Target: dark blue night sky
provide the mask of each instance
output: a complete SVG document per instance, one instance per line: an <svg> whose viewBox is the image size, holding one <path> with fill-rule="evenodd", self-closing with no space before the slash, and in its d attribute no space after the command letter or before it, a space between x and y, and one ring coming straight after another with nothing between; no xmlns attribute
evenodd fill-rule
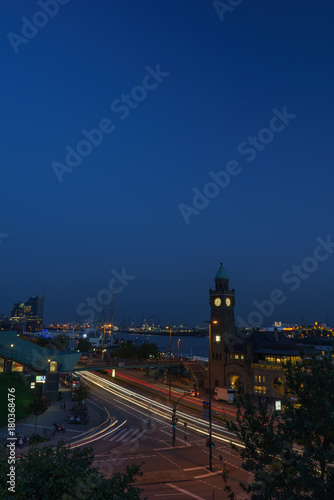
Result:
<svg viewBox="0 0 334 500"><path fill-rule="evenodd" d="M151 1L63 0L57 2L17 0L0 4L2 69L0 157L2 165L0 235L1 280L0 313L9 314L14 302L45 293L45 322L81 321L89 317L87 297L99 307L99 299L111 302L108 287L115 290L115 319L140 323L142 318L193 325L209 318L209 288L214 287L214 277L222 260L236 294L236 317L255 324L256 300L265 311L257 322L270 326L276 319L288 323L323 321L334 325L333 294L334 251L333 206L333 20L334 6L329 2L279 0L243 2L218 13L212 1L186 0ZM262 303L272 295L278 304Z"/></svg>

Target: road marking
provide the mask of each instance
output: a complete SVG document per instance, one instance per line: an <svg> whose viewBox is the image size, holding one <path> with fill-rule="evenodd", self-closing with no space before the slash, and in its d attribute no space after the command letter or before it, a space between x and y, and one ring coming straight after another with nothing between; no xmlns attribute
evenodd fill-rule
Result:
<svg viewBox="0 0 334 500"><path fill-rule="evenodd" d="M119 433L116 437L116 441L120 441L124 439L123 438L132 432L132 429L128 430L125 429L126 432L121 436Z"/></svg>
<svg viewBox="0 0 334 500"><path fill-rule="evenodd" d="M197 467L182 469L185 471L190 471L194 470L205 469L205 467L203 466L199 467Z"/></svg>
<svg viewBox="0 0 334 500"><path fill-rule="evenodd" d="M161 432L167 435L171 438L172 437L172 433L171 432L167 432L163 430L160 429L160 433ZM180 441L183 442L184 442L184 439L180 438L176 436L175 439ZM185 446L182 447L190 447L191 445L190 443L186 442L185 441Z"/></svg>
<svg viewBox="0 0 334 500"><path fill-rule="evenodd" d="M139 434L129 441L130 443L135 441L139 439L144 433L145 435L146 429L145 429L143 430L139 433Z"/></svg>
<svg viewBox="0 0 334 500"><path fill-rule="evenodd" d="M110 442L117 438L123 434L125 433L123 432L127 432L127 429L123 429L120 433L117 433L112 437L108 439L108 442Z"/></svg>
<svg viewBox="0 0 334 500"><path fill-rule="evenodd" d="M223 489L218 486L207 482L202 480L197 480L200 482L207 485L211 488L211 487L221 490Z"/></svg>
<svg viewBox="0 0 334 500"><path fill-rule="evenodd" d="M153 451L161 451L166 450L183 449L189 447L187 446L170 446L161 448L153 449Z"/></svg>
<svg viewBox="0 0 334 500"><path fill-rule="evenodd" d="M160 456L167 460L180 469L181 469L181 466L171 460L163 455L162 453L158 453Z"/></svg>
<svg viewBox="0 0 334 500"><path fill-rule="evenodd" d="M212 472L202 475L193 477L195 478L193 479L200 479L209 477L214 476L218 474L220 474L224 471L222 470L218 470L220 471Z"/></svg>
<svg viewBox="0 0 334 500"><path fill-rule="evenodd" d="M183 489L178 487L179 486L174 485L170 483L167 483L167 486L171 486L170 487L175 489L182 493L198 500L206 500L204 498L189 492L189 491Z"/></svg>

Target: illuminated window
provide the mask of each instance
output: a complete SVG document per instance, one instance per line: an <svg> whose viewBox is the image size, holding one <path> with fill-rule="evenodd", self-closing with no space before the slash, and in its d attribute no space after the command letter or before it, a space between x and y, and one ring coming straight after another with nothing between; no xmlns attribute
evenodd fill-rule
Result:
<svg viewBox="0 0 334 500"><path fill-rule="evenodd" d="M239 357L243 360L244 359L244 355L242 355Z"/></svg>
<svg viewBox="0 0 334 500"><path fill-rule="evenodd" d="M262 379L263 383L265 383L265 377L264 375Z"/></svg>
<svg viewBox="0 0 334 500"><path fill-rule="evenodd" d="M239 359L239 355L236 354L234 357L236 358L234 359Z"/></svg>
<svg viewBox="0 0 334 500"><path fill-rule="evenodd" d="M259 374L259 383L261 383L261 376Z"/></svg>
<svg viewBox="0 0 334 500"><path fill-rule="evenodd" d="M216 343L221 342L221 335L216 335L215 338L215 342L218 342Z"/></svg>
<svg viewBox="0 0 334 500"><path fill-rule="evenodd" d="M255 375L255 382L258 382L258 377L259 376Z"/></svg>

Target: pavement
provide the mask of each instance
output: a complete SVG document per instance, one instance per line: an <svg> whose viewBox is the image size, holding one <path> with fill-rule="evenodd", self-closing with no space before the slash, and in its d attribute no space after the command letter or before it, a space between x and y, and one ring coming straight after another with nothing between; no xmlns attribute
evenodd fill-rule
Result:
<svg viewBox="0 0 334 500"><path fill-rule="evenodd" d="M86 402L88 409L88 415L89 419L88 423L84 425L78 424L70 424L66 422L66 417L71 415L70 407L74 404L71 400L71 389L61 388L62 398L60 401L52 402L48 410L37 418L36 432L40 435L50 439L41 444L49 444L56 445L59 441L64 440L67 444L78 438L82 434L106 420L107 413L92 401L88 400ZM16 423L16 433L18 434L30 436L35 433L35 416L32 415ZM65 429L65 433L57 431L53 439L51 435L54 430L54 422L59 425L63 424ZM21 448L17 447L17 455L22 450L23 454L27 449L26 445ZM61 409L61 406L66 402L66 409Z"/></svg>

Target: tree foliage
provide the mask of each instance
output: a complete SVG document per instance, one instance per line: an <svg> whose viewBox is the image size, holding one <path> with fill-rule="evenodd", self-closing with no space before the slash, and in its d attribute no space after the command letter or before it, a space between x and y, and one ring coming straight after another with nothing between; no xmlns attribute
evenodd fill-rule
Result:
<svg viewBox="0 0 334 500"><path fill-rule="evenodd" d="M252 500L267 500L334 499L334 404L334 366L331 358L312 356L295 365L289 363L285 366L287 391L281 416L273 411L266 398L260 399L256 406L250 397L246 396L238 406L237 422L227 422L228 429L236 434L245 447L240 449L233 445L243 460L243 468L251 473L250 483L241 485ZM227 484L228 498L236 498L233 492ZM290 397L297 398L297 405Z"/></svg>
<svg viewBox="0 0 334 500"><path fill-rule="evenodd" d="M85 353L91 351L93 346L92 345L87 339L81 338L80 338L78 342L78 350L81 352Z"/></svg>
<svg viewBox="0 0 334 500"><path fill-rule="evenodd" d="M159 357L159 349L156 343L143 343L138 347L137 352L137 356L142 359L155 358Z"/></svg>
<svg viewBox="0 0 334 500"><path fill-rule="evenodd" d="M90 392L90 387L86 384L81 382L78 388L74 391L73 396L74 401L78 402L79 404L80 405L88 396Z"/></svg>
<svg viewBox="0 0 334 500"><path fill-rule="evenodd" d="M67 335L63 333L59 334L53 339L53 344L60 350L65 350L68 346L70 341L70 337Z"/></svg>
<svg viewBox="0 0 334 500"><path fill-rule="evenodd" d="M98 500L139 500L142 490L133 485L137 476L142 475L139 465L126 466L126 472L114 474L111 478L107 478L99 469L93 467L94 456L92 448L77 448L72 450L60 442L55 449L51 446L32 447L26 455L22 455L17 459L15 467L15 492L8 491L7 476L8 472L7 453L4 448L0 450L0 499L17 499L52 500L56 498L62 500L79 500L83 499Z"/></svg>
<svg viewBox="0 0 334 500"><path fill-rule="evenodd" d="M24 407L24 411L29 414L31 414L35 416L35 434L36 432L37 420L38 416L39 416L46 412L49 407L51 403L50 401L45 399L43 396L39 395L34 398L28 405Z"/></svg>
<svg viewBox="0 0 334 500"><path fill-rule="evenodd" d="M115 353L116 357L129 359L134 358L137 356L137 348L135 344L131 342L122 342Z"/></svg>
<svg viewBox="0 0 334 500"><path fill-rule="evenodd" d="M115 357L132 359L137 358L143 359L156 358L159 356L159 349L156 343L144 343L137 347L134 343L130 342L122 342L117 349L114 354Z"/></svg>

